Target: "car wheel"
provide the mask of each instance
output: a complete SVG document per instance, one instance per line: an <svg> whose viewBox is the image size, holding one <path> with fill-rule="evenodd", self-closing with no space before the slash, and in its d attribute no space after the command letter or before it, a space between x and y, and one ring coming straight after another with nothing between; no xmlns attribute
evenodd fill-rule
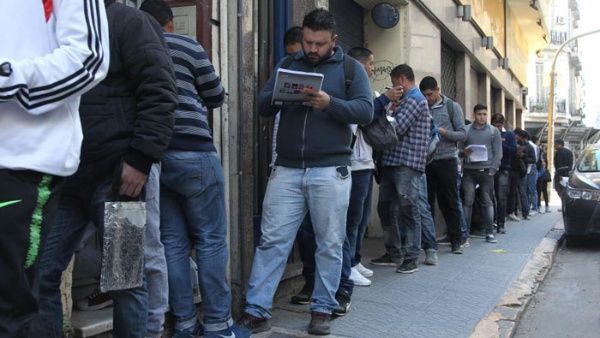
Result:
<svg viewBox="0 0 600 338"><path fill-rule="evenodd" d="M582 237L573 235L567 235L566 238L566 247L569 248L575 248L579 247L583 245L584 240Z"/></svg>

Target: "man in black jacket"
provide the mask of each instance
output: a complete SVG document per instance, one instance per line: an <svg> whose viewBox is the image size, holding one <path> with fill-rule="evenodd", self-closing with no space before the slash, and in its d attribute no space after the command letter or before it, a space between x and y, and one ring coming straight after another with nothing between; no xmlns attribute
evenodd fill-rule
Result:
<svg viewBox="0 0 600 338"><path fill-rule="evenodd" d="M516 157L520 158L527 166L527 173L521 180L519 184L521 203L523 220L530 220L530 207L531 201L529 196L528 187L529 174L535 169L536 156L534 147L530 144L529 139L530 137L528 132L522 129L518 128L514 130L516 136L518 145Z"/></svg>
<svg viewBox="0 0 600 338"><path fill-rule="evenodd" d="M161 27L145 13L110 0L105 0L109 26L110 44L110 63L108 76L96 87L82 97L80 109L84 136L80 166L77 172L66 181L64 192L60 201L55 226L51 231L46 245L43 249L40 267L40 310L30 337L62 337L62 312L59 287L62 272L67 266L82 236L85 227L90 220L102 231L104 202L119 199L143 199L143 190L153 164L159 162L170 141L174 122L174 111L177 101L175 81L171 59L166 50ZM127 338L145 337L148 306L148 293L145 285L136 288L108 292L115 305L113 316L113 336ZM148 185L156 185L159 181L151 180Z"/></svg>
<svg viewBox="0 0 600 338"><path fill-rule="evenodd" d="M561 178L565 177L569 177L570 172L573 167L573 153L568 149L564 147L564 141L560 139L556 139L554 145L556 150L554 158L555 176L554 181L554 185L555 189L560 197L562 202L562 196L564 192L565 188L560 184Z"/></svg>

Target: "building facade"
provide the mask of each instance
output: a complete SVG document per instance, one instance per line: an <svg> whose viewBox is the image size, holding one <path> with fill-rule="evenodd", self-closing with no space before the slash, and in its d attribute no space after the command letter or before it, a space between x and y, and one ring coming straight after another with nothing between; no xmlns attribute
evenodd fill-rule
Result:
<svg viewBox="0 0 600 338"><path fill-rule="evenodd" d="M550 83L549 74L551 70L553 58L559 47L574 35L579 25L580 15L577 0L554 0L548 13L548 19L549 35L545 37L549 45L536 51L529 64L529 93L527 110L524 115L525 127L530 133L539 137L545 142L547 135L548 100ZM582 96L584 88L584 84L581 75L582 68L577 39L563 49L557 60L555 70L556 75L555 86L554 119L554 139L564 139L567 146L577 152L581 149L591 129L585 126L582 122L584 117Z"/></svg>

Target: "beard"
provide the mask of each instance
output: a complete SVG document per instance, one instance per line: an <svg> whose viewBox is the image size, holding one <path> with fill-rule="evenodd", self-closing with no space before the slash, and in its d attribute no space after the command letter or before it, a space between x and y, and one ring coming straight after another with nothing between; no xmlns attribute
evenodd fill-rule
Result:
<svg viewBox="0 0 600 338"><path fill-rule="evenodd" d="M307 53L306 55L308 60L311 64L315 65L319 64L328 58L333 54L333 46L322 56L317 53Z"/></svg>

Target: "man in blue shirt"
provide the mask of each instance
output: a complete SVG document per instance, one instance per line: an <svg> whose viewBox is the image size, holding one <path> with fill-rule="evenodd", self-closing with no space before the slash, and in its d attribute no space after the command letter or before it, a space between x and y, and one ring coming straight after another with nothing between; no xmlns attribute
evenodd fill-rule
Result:
<svg viewBox="0 0 600 338"><path fill-rule="evenodd" d="M510 178L511 164L516 153L517 147L516 138L513 132L509 131L504 128L505 119L503 115L498 112L491 117L491 124L497 128L500 132L502 141L502 158L500 167L494 178L495 180L494 184L496 197L496 215L497 233L505 233L505 222L509 189L512 184L518 184L518 182L511 182Z"/></svg>
<svg viewBox="0 0 600 338"><path fill-rule="evenodd" d="M382 223L385 248L390 259L398 264L397 273L413 273L417 271L417 259L419 255L421 239L421 222L418 202L421 183L421 177L425 170L428 143L431 126L431 120L427 100L415 85L414 72L410 66L403 64L394 68L390 75L394 86L402 86L404 92L399 106L394 115L399 143L394 149L384 151L381 161L382 173L378 209ZM402 245L401 236L406 238L405 245Z"/></svg>

